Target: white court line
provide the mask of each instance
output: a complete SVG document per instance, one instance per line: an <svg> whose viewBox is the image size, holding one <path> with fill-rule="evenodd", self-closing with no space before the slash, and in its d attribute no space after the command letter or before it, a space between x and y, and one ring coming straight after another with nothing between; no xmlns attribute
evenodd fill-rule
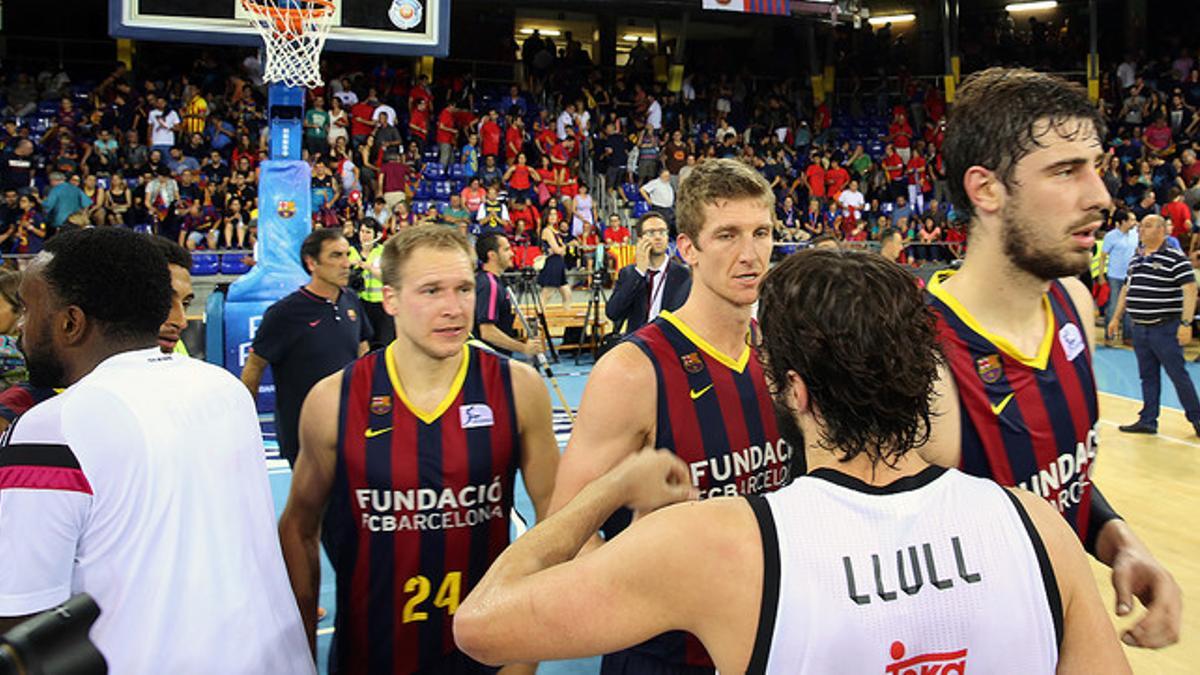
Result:
<svg viewBox="0 0 1200 675"><path fill-rule="evenodd" d="M1162 434L1153 434L1154 437L1195 448L1200 448L1200 443ZM1142 403L1141 399L1134 398L1117 394L1105 392L1099 392L1099 396L1105 396L1123 400L1135 403ZM1120 427L1120 423L1101 417L1099 421L1107 426L1116 427ZM1181 409L1170 406L1161 406L1162 409L1171 410L1183 413Z"/></svg>

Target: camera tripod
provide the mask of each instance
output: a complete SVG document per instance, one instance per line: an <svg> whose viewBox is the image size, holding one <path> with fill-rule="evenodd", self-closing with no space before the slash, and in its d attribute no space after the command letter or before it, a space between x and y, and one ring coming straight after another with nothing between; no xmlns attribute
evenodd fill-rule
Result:
<svg viewBox="0 0 1200 675"><path fill-rule="evenodd" d="M537 271L531 268L523 268L514 272L507 272L503 275L507 283L512 282L508 286L510 292L515 288L512 298L514 309L524 326L529 337L535 337L539 332L544 335L551 363L558 363L559 359L557 351L550 336L550 330L545 312L545 307L542 301L539 287L536 280ZM523 301L533 308L535 316L535 323L530 325L521 309Z"/></svg>
<svg viewBox="0 0 1200 675"><path fill-rule="evenodd" d="M549 381L554 391L562 404L573 426L575 419L574 413L555 377L549 361L544 353L538 353L533 360L535 365ZM527 336L531 339L537 337L538 331L536 325L531 325L524 314L517 296L510 287L506 287L506 292L513 309ZM536 302L534 306L539 315L548 348L554 349L550 339L544 312ZM538 297L536 291L533 296Z"/></svg>
<svg viewBox="0 0 1200 675"><path fill-rule="evenodd" d="M590 293L585 313L584 324L580 339L580 348L576 353L576 365L578 365L580 357L583 351L582 344L589 344L593 361L597 360L603 337L603 318L601 314L601 303L607 303L608 299L605 295L603 287L607 274L603 266L597 265L590 275Z"/></svg>

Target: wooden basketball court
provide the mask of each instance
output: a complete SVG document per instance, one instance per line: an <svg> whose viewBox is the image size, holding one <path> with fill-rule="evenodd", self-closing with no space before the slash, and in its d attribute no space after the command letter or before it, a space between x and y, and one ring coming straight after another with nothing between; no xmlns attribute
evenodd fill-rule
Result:
<svg viewBox="0 0 1200 675"><path fill-rule="evenodd" d="M1192 518L1200 513L1200 441L1181 411L1164 408L1159 419L1159 434L1155 436L1123 434L1116 427L1137 420L1140 401L1112 394L1100 393L1099 454L1094 478L1108 499L1176 578L1184 593L1182 638L1177 645L1160 651L1125 648L1134 672L1140 674L1185 674L1200 671L1200 641L1196 638L1195 629L1200 623L1200 532L1193 524ZM1118 629L1133 625L1144 610L1139 605L1130 618L1118 619L1113 612L1115 599L1108 568L1093 561L1093 570L1103 599Z"/></svg>

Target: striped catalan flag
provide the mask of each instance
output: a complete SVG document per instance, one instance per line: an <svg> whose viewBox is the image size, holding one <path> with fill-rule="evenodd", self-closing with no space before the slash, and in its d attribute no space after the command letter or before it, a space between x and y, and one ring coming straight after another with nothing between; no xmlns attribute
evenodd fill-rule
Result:
<svg viewBox="0 0 1200 675"><path fill-rule="evenodd" d="M778 15L790 15L789 0L703 0L703 9L711 10Z"/></svg>

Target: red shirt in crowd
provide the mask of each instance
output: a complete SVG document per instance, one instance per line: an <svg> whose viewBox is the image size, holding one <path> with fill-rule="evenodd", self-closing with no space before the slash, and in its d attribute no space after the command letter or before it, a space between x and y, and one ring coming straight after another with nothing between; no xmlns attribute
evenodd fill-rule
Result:
<svg viewBox="0 0 1200 675"><path fill-rule="evenodd" d="M481 152L482 156L494 155L498 156L500 152L501 134L501 128L497 122L489 118L480 126L480 134Z"/></svg>
<svg viewBox="0 0 1200 675"><path fill-rule="evenodd" d="M924 187L927 182L926 173L927 163L924 157L919 154L914 154L910 159L907 165L907 173L910 184L918 185Z"/></svg>
<svg viewBox="0 0 1200 675"><path fill-rule="evenodd" d="M889 181L897 181L901 179L904 173L904 163L902 159L898 154L894 153L887 155L882 159L881 164L887 174Z"/></svg>
<svg viewBox="0 0 1200 675"><path fill-rule="evenodd" d="M894 123L889 126L889 136L893 145L897 148L907 148L911 146L911 139L913 134L913 130L906 120L902 118L900 122Z"/></svg>
<svg viewBox="0 0 1200 675"><path fill-rule="evenodd" d="M454 115L447 107L439 113L438 120L438 128L436 134L436 142L439 143L453 144L456 136L456 131Z"/></svg>
<svg viewBox="0 0 1200 675"><path fill-rule="evenodd" d="M836 198L843 191L850 181L850 174L843 168L838 166L828 169L825 174L826 195L831 198Z"/></svg>
<svg viewBox="0 0 1200 675"><path fill-rule="evenodd" d="M510 164L516 161L518 154L520 153L525 141L523 132L514 125L509 127L505 133L505 138L506 150L505 148L506 163Z"/></svg>
<svg viewBox="0 0 1200 675"><path fill-rule="evenodd" d="M417 138L423 143L427 140L430 120L428 109L418 109L412 111L410 115L409 130L411 135Z"/></svg>
<svg viewBox="0 0 1200 675"><path fill-rule="evenodd" d="M351 126L350 133L354 136L363 136L371 134L375 128L372 119L374 108L371 104L365 101L361 101L351 107L350 111L351 119Z"/></svg>
<svg viewBox="0 0 1200 675"><path fill-rule="evenodd" d="M409 103L410 109L415 109L419 100L424 99L427 105L427 109L432 109L433 101L432 96L428 88L423 85L417 85L412 88L409 98Z"/></svg>
<svg viewBox="0 0 1200 675"><path fill-rule="evenodd" d="M517 190L527 190L532 186L531 167L525 165L517 164L512 167L513 172L509 180L509 186Z"/></svg>
<svg viewBox="0 0 1200 675"><path fill-rule="evenodd" d="M551 163L556 166L560 166L565 167L569 159L570 155L564 143L560 142L554 144L550 152Z"/></svg>
<svg viewBox="0 0 1200 675"><path fill-rule="evenodd" d="M555 169L551 168L538 168L537 171L541 179L541 183L546 186L550 194L557 194L558 190L558 181Z"/></svg>
<svg viewBox="0 0 1200 675"><path fill-rule="evenodd" d="M549 126L540 130L536 135L535 142L540 152L544 154L549 154L556 142L557 138L554 129Z"/></svg>
<svg viewBox="0 0 1200 675"><path fill-rule="evenodd" d="M464 206L471 214L476 214L486 198L486 190L481 187L474 189L468 186L461 191L461 195Z"/></svg>
<svg viewBox="0 0 1200 675"><path fill-rule="evenodd" d="M816 198L823 198L825 195L825 170L820 163L814 162L808 166L805 172L806 179L809 188L810 196Z"/></svg>
<svg viewBox="0 0 1200 675"><path fill-rule="evenodd" d="M604 239L607 244L624 244L628 242L630 234L628 227L623 226L609 227L605 230Z"/></svg>
<svg viewBox="0 0 1200 675"><path fill-rule="evenodd" d="M1183 202L1176 200L1168 203L1161 208L1161 215L1169 220L1171 224L1171 234L1177 238L1182 236L1189 232L1191 213L1189 207Z"/></svg>

